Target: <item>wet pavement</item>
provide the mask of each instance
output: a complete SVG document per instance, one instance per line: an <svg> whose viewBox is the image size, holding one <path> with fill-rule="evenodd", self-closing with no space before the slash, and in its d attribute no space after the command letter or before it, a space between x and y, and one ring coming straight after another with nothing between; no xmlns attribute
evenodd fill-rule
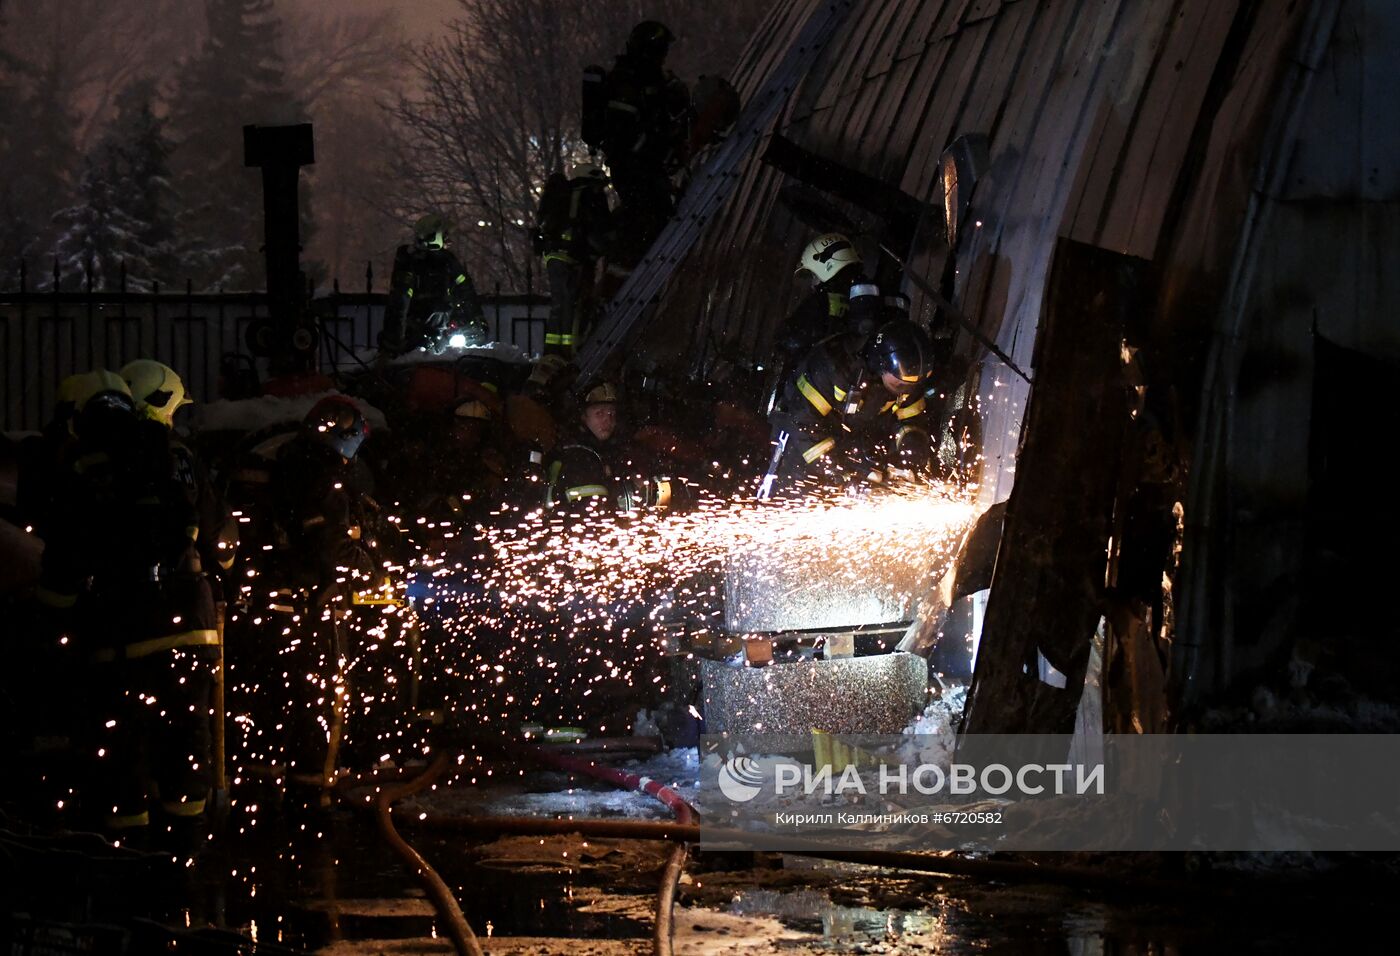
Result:
<svg viewBox="0 0 1400 956"><path fill-rule="evenodd" d="M695 853L687 866L674 916L677 954L832 953L1184 954L1378 951L1376 930L1386 928L1394 884L1348 882L1354 889L1327 894L1335 877L1322 877L1279 896L1161 898L1125 893L1106 896L1048 886L999 886L926 875L912 876L857 866L769 854ZM427 953L451 951L423 894L375 831L370 814L344 809L290 818L247 804L230 817L233 827L189 868L144 875L71 877L92 902L84 913L53 911L54 896L36 882L22 898L59 918L112 921L143 915L175 927L215 926L238 931L259 944L252 952ZM649 842L518 836L485 841L412 827L412 813L404 813L400 829L451 886L488 953L649 953L654 897L666 845ZM561 794L558 774L522 777L475 795L486 805L573 803L595 815L638 816L637 806L621 803L604 787L580 786ZM476 800L456 787L431 796L423 805L454 813Z"/></svg>

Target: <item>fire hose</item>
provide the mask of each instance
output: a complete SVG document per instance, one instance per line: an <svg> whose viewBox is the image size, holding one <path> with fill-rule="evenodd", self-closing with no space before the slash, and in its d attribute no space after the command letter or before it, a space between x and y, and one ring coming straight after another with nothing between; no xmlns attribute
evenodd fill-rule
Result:
<svg viewBox="0 0 1400 956"><path fill-rule="evenodd" d="M675 816L677 831L694 827L694 811L677 791L645 776L597 764L593 761L552 752L535 746L528 753L542 763L610 783L620 788L644 792L654 797L671 809ZM657 896L656 920L653 935L653 952L658 956L672 956L672 913L676 888L688 855L688 843L678 840L669 855L663 869Z"/></svg>
<svg viewBox="0 0 1400 956"><path fill-rule="evenodd" d="M382 788L374 802L379 830L394 851L419 881L439 915L444 919L447 934L458 956L485 956L476 937L451 891L433 868L397 832L392 821L391 806L396 801L425 789L433 783L449 765L451 759L447 751L440 751L426 770L415 779Z"/></svg>
<svg viewBox="0 0 1400 956"><path fill-rule="evenodd" d="M380 789L374 802L379 830L395 852L420 882L437 912L443 919L458 956L479 956L482 952L476 938L450 889L432 867L398 833L392 821L391 807L394 802L428 787L441 775L451 761L447 751L441 751L427 769L413 780ZM665 804L676 816L673 832L698 835L693 809L676 790L644 776L604 766L588 760L534 746L526 750L526 755L543 764L603 781L620 788L645 792ZM657 916L653 934L653 952L658 956L672 956L672 912L676 889L688 854L687 842L678 839L663 868L657 895ZM559 828L550 832L578 832L578 824L606 821L538 821L555 824ZM512 818L495 819L497 826L486 831L510 832ZM348 797L348 787L337 793ZM522 819L516 822L528 824L536 822Z"/></svg>

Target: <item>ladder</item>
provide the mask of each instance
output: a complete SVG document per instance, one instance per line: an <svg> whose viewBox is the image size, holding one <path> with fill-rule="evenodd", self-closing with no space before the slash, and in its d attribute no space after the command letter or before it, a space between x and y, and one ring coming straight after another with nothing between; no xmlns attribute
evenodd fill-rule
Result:
<svg viewBox="0 0 1400 956"><path fill-rule="evenodd" d="M855 4L855 0L827 0L819 4L792 42L780 63L774 68L744 108L730 136L718 147L701 173L691 183L681 199L680 208L615 295L595 330L581 347L577 360L581 382L593 379L642 327L649 311L672 274L698 240L710 219L719 211L737 184L743 165L770 130L779 113Z"/></svg>

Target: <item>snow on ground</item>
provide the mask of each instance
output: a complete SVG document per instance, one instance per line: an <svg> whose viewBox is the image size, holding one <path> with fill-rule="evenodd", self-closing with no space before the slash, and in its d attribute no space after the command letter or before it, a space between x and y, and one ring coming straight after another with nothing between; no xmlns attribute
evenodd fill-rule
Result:
<svg viewBox="0 0 1400 956"><path fill-rule="evenodd" d="M189 409L189 426L192 431L232 431L251 432L271 425L301 421L318 401L330 395L343 395L334 390L289 397L268 396L234 401L220 400L198 404ZM372 429L387 429L387 420L383 412L361 399L351 396L341 396L351 398L361 410Z"/></svg>
<svg viewBox="0 0 1400 956"><path fill-rule="evenodd" d="M412 351L391 359L389 364L394 366L427 363L451 362L464 357L477 357L518 364L530 363L530 357L516 346L502 342L493 342L482 346L466 347L447 347L442 353L436 354L421 350ZM377 356L377 350L370 350L359 357L371 363Z"/></svg>
<svg viewBox="0 0 1400 956"><path fill-rule="evenodd" d="M1247 704L1210 708L1199 717L1198 730L1204 733L1318 732L1391 733L1400 732L1400 709L1392 701L1376 699L1353 691L1348 687L1343 691L1333 691L1326 700L1310 690L1294 689L1280 693L1261 685L1254 690Z"/></svg>
<svg viewBox="0 0 1400 956"><path fill-rule="evenodd" d="M482 346L464 347L448 347L438 354L422 350L411 351L388 360L389 366L408 366L420 364L451 363L465 357L476 357L514 364L529 364L532 358L516 346L502 342L493 342ZM340 371L356 371L376 364L379 360L379 351L374 347L343 354L333 367Z"/></svg>

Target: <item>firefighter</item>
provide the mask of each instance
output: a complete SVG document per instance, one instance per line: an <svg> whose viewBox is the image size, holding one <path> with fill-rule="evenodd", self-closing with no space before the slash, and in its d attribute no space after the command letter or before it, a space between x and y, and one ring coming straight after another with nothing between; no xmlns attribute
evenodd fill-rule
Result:
<svg viewBox="0 0 1400 956"><path fill-rule="evenodd" d="M791 371L771 420L773 452L759 497L769 497L777 487L790 492L805 478L808 484L838 484L851 488L880 484L891 478L926 472L930 465L930 431L925 397L932 347L924 330L905 319L886 323L869 336L847 333L818 342Z"/></svg>
<svg viewBox="0 0 1400 956"><path fill-rule="evenodd" d="M441 215L434 213L422 217L414 225L413 245L400 245L396 251L383 331L380 336L380 348L391 356L421 348L440 354L449 344L480 345L487 341L487 327L472 279L454 253L448 249L447 223Z"/></svg>
<svg viewBox="0 0 1400 956"><path fill-rule="evenodd" d="M550 310L546 329L544 354L573 358L592 297L598 259L608 251L614 240L607 194L607 177L597 165L584 163L575 167L571 177L551 176L543 192L538 212L536 251L542 255L550 288Z"/></svg>
<svg viewBox="0 0 1400 956"><path fill-rule="evenodd" d="M201 564L207 573L217 575L228 572L234 563L237 544L237 527L225 503L213 484L206 469L190 448L173 434L175 413L192 402L179 375L166 365L150 359L137 359L123 367L119 372L131 391L137 415L160 427L171 456L175 482L195 509L199 528L196 544Z"/></svg>
<svg viewBox="0 0 1400 956"><path fill-rule="evenodd" d="M850 331L868 336L880 322L881 297L878 287L865 275L860 254L850 239L838 232L817 236L804 249L794 276L805 277L812 289L777 330L770 359L763 414L771 414L783 383L787 381L794 366L821 340Z"/></svg>
<svg viewBox="0 0 1400 956"><path fill-rule="evenodd" d="M624 514L643 508L665 508L671 505L673 482L670 478L651 475L636 459L633 447L620 436L621 390L611 382L601 382L585 390L580 403L579 423L572 435L565 435L554 448L546 472L546 506L550 508L583 509L612 508Z"/></svg>
<svg viewBox="0 0 1400 956"><path fill-rule="evenodd" d="M610 501L617 497L623 472L618 435L620 391L612 382L602 382L586 390L581 400L578 426L553 449L553 457L546 470L546 505L551 508L589 505Z"/></svg>
<svg viewBox="0 0 1400 956"><path fill-rule="evenodd" d="M192 837L202 818L210 784L210 712L211 665L219 642L212 594L196 545L201 529L196 493L170 447L168 431L141 418L128 385L118 374L101 370L88 377L75 400L75 443L65 464L58 492L60 506L45 552L39 600L67 618L64 624L91 669L85 706L90 734L85 741L95 762L88 806L113 835L125 836L149 827L153 810L165 819L167 828Z"/></svg>
<svg viewBox="0 0 1400 956"><path fill-rule="evenodd" d="M396 456L398 466L391 477L400 501L407 506L409 519L427 518L429 529L461 532L457 526L469 518L480 521L503 500L510 454L500 430L501 401L492 387L464 381L465 393L445 410L423 415L405 431L411 431Z"/></svg>
<svg viewBox="0 0 1400 956"><path fill-rule="evenodd" d="M624 53L616 57L613 68L585 88L584 121L589 146L601 148L621 203L619 230L633 241L623 255L631 262L638 261L663 228L675 207L673 176L684 164L691 108L689 89L665 68L665 59L676 36L664 25L655 21L643 21L631 30Z"/></svg>
<svg viewBox="0 0 1400 956"><path fill-rule="evenodd" d="M243 749L251 760L276 764L285 760L290 781L303 785L334 780L346 718L349 687L345 668L349 655L346 621L357 590L370 590L378 583L367 525L375 515L370 476L357 456L371 429L360 407L346 395L328 395L315 403L294 432L265 438L246 458L237 475L251 520L247 530L249 565L239 576L242 586L237 628L246 636L233 664L239 679L238 689L246 692L251 726L257 736Z"/></svg>
<svg viewBox="0 0 1400 956"><path fill-rule="evenodd" d="M38 435L28 436L19 443L15 499L17 516L21 524L29 526L40 539L44 538L53 510L57 476L67 451L74 441L73 426L76 396L84 386L85 374L74 374L63 379L58 386L53 414Z"/></svg>

